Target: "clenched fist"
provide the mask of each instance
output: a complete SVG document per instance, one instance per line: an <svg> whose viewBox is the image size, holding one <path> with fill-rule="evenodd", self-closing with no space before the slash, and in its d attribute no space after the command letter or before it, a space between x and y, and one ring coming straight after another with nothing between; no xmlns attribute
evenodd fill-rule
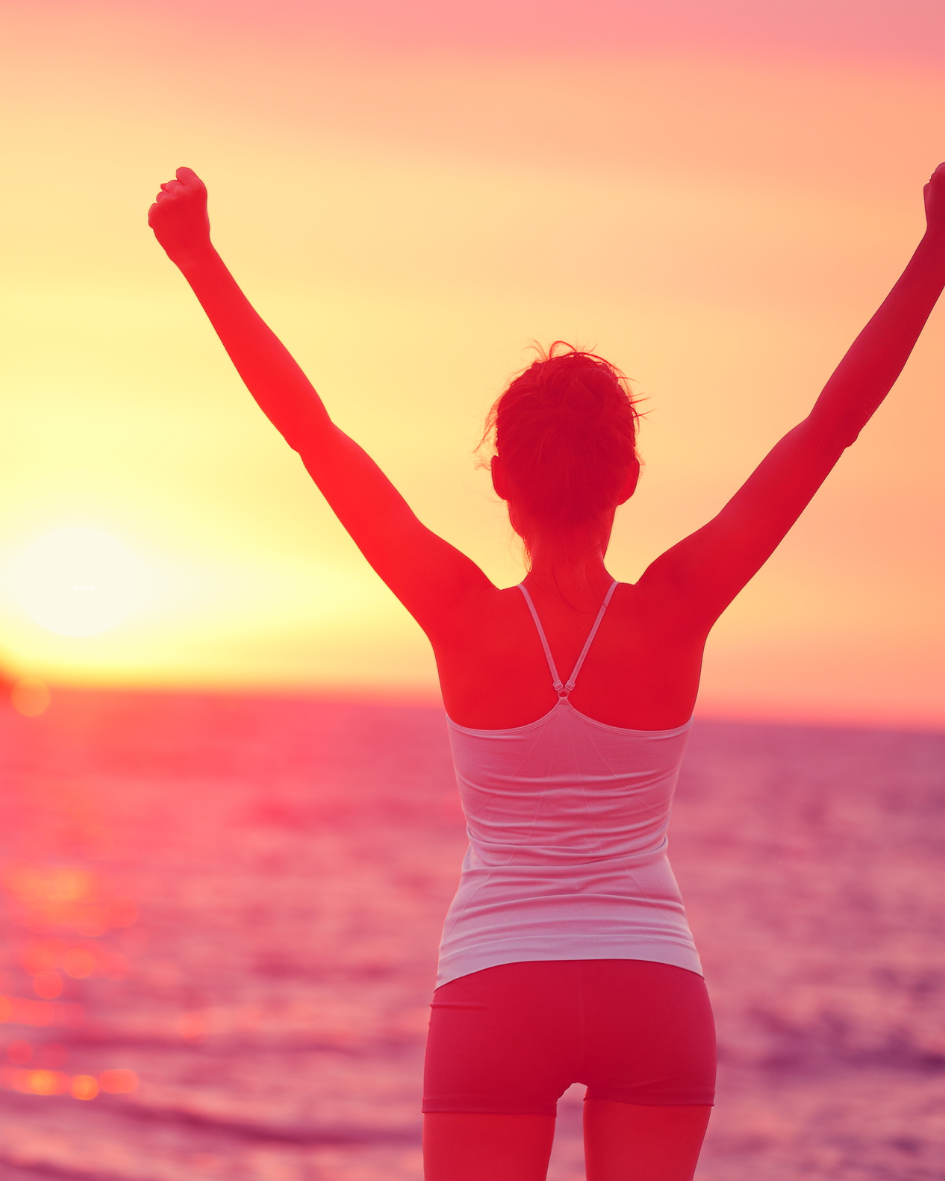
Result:
<svg viewBox="0 0 945 1181"><path fill-rule="evenodd" d="M206 187L193 170L186 167L176 169L176 178L162 184L154 204L149 209L148 222L158 240L171 260L181 267L192 262L211 249Z"/></svg>

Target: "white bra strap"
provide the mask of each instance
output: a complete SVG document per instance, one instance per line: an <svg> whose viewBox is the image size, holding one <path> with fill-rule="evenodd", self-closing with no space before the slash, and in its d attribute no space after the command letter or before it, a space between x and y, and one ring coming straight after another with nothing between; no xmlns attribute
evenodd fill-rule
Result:
<svg viewBox="0 0 945 1181"><path fill-rule="evenodd" d="M562 683L556 668L545 633L530 595L523 583L518 585L525 599L538 633L553 680L553 687L560 697L566 698L574 687L576 679L585 659L618 583L614 580L607 592L597 616L569 679L566 683Z"/></svg>
<svg viewBox="0 0 945 1181"><path fill-rule="evenodd" d="M598 630L618 583L614 580L606 594L598 614L572 672L565 686L565 690L569 693L573 689L576 679L586 657L592 642Z"/></svg>
<svg viewBox="0 0 945 1181"><path fill-rule="evenodd" d="M536 627L547 661L553 680L553 687L560 695L564 687L556 668L545 633L530 595L524 584L518 584L518 589L522 592Z"/></svg>

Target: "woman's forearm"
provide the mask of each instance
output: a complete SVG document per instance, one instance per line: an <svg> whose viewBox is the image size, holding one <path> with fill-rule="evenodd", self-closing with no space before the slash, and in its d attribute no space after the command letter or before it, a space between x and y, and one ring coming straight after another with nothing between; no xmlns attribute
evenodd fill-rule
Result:
<svg viewBox="0 0 945 1181"><path fill-rule="evenodd" d="M317 441L318 434L331 426L329 416L313 386L285 347L254 309L213 247L209 246L177 263L193 290L245 384L264 413L295 450L310 449Z"/></svg>
<svg viewBox="0 0 945 1181"><path fill-rule="evenodd" d="M845 446L851 444L888 393L899 376L945 284L945 234L927 232L898 281L880 307L856 339L825 386L810 416L828 435L837 437Z"/></svg>

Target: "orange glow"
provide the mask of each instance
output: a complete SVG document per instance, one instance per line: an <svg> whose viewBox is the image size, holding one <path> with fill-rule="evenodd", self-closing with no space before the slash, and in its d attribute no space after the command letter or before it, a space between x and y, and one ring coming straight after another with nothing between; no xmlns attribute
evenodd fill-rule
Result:
<svg viewBox="0 0 945 1181"><path fill-rule="evenodd" d="M8 870L5 876L5 886L13 896L24 901L55 904L75 902L91 893L94 880L90 871L75 867L50 867L14 866Z"/></svg>
<svg viewBox="0 0 945 1181"><path fill-rule="evenodd" d="M36 932L57 927L72 928L77 934L89 937L100 936L110 929L132 926L137 918L137 907L133 900L114 895L107 879L83 867L56 865L35 865L22 863L9 866L4 874L3 887L17 906L17 921ZM49 963L59 964L60 951L52 951L53 944L36 944L28 954L51 957Z"/></svg>
<svg viewBox="0 0 945 1181"><path fill-rule="evenodd" d="M76 1003L35 1000L12 996L0 996L0 1024L9 1023L40 1027L46 1027L54 1025L69 1026L76 1026L81 1024L84 1018L83 1008Z"/></svg>
<svg viewBox="0 0 945 1181"><path fill-rule="evenodd" d="M409 50L382 5L372 47L348 45L301 19L260 28L220 22L200 6L57 5L11 5L0 55L0 87L18 118L4 149L18 184L6 197L18 233L8 246L0 288L11 336L0 364L12 447L0 478L0 646L14 671L55 681L148 685L307 686L435 694L435 670L424 639L367 568L288 452L250 404L186 289L150 239L143 219L156 183L182 161L208 180L215 236L239 279L305 366L342 424L369 448L424 518L504 583L522 573L501 512L470 456L485 410L534 337L592 345L635 377L651 411L643 433L645 480L614 535L613 572L626 579L717 508L779 433L802 413L908 256L920 230L920 186L941 155L942 76L870 41L868 63L841 56L848 34L831 33L813 53L796 37L776 51L687 30L657 20L659 37L574 46L522 27L499 48L458 49L459 39ZM943 548L930 540L945 511L941 474L943 322L937 313L895 393L766 570L729 612L708 649L701 707L705 713L940 724L945 720ZM47 608L48 567L29 565L38 544L92 530L132 557L96 630L70 613L95 579L74 580ZM25 714L49 700L22 678L13 695ZM84 933L104 930L113 920L90 906Z"/></svg>
<svg viewBox="0 0 945 1181"><path fill-rule="evenodd" d="M69 1088L69 1078L61 1072L51 1070L39 1069L16 1071L14 1075L14 1088L25 1093L40 1095L55 1095L65 1093Z"/></svg>
<svg viewBox="0 0 945 1181"><path fill-rule="evenodd" d="M77 1075L72 1077L70 1085L70 1091L73 1097L80 1100L92 1100L99 1094L100 1088L98 1082L93 1076L87 1075Z"/></svg>
<svg viewBox="0 0 945 1181"><path fill-rule="evenodd" d="M58 1070L46 1069L14 1069L0 1066L0 1086L25 1094L40 1096L51 1096L70 1094L77 1100L93 1100L103 1088L94 1076L86 1075L70 1076ZM132 1071L107 1071L104 1076L119 1076L113 1080L114 1088L113 1093L130 1093L137 1088L137 1079Z"/></svg>
<svg viewBox="0 0 945 1181"><path fill-rule="evenodd" d="M22 715L28 717L37 717L44 713L50 703L51 698L49 688L44 681L36 677L23 677L14 682L11 692L11 702L15 710Z"/></svg>
<svg viewBox="0 0 945 1181"><path fill-rule="evenodd" d="M139 1079L135 1071L124 1069L111 1069L101 1072L98 1077L86 1074L69 1075L59 1070L46 1067L28 1067L34 1056L33 1046L23 1041L14 1041L7 1045L7 1056L13 1067L0 1067L0 1086L26 1094L45 1096L71 1094L73 1098L85 1101L93 1100L101 1093L120 1095L132 1094L138 1089ZM60 1061L65 1055L64 1047L48 1044L43 1050L46 1061Z"/></svg>

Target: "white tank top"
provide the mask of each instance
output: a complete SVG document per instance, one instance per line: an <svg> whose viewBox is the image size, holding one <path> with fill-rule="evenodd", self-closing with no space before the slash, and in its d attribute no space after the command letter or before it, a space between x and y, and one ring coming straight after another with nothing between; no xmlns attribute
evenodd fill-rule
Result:
<svg viewBox="0 0 945 1181"><path fill-rule="evenodd" d="M608 726L577 711L567 699L616 587L613 582L569 680L562 684L534 605L524 585L520 587L536 625L559 698L549 713L531 724L507 729L476 731L447 720L459 791L466 817L469 842L456 895L447 914L440 949L437 985L483 969L510 962L585 959L640 959L672 964L701 974L701 966L666 850L671 804L691 722L672 730L646 731Z"/></svg>

